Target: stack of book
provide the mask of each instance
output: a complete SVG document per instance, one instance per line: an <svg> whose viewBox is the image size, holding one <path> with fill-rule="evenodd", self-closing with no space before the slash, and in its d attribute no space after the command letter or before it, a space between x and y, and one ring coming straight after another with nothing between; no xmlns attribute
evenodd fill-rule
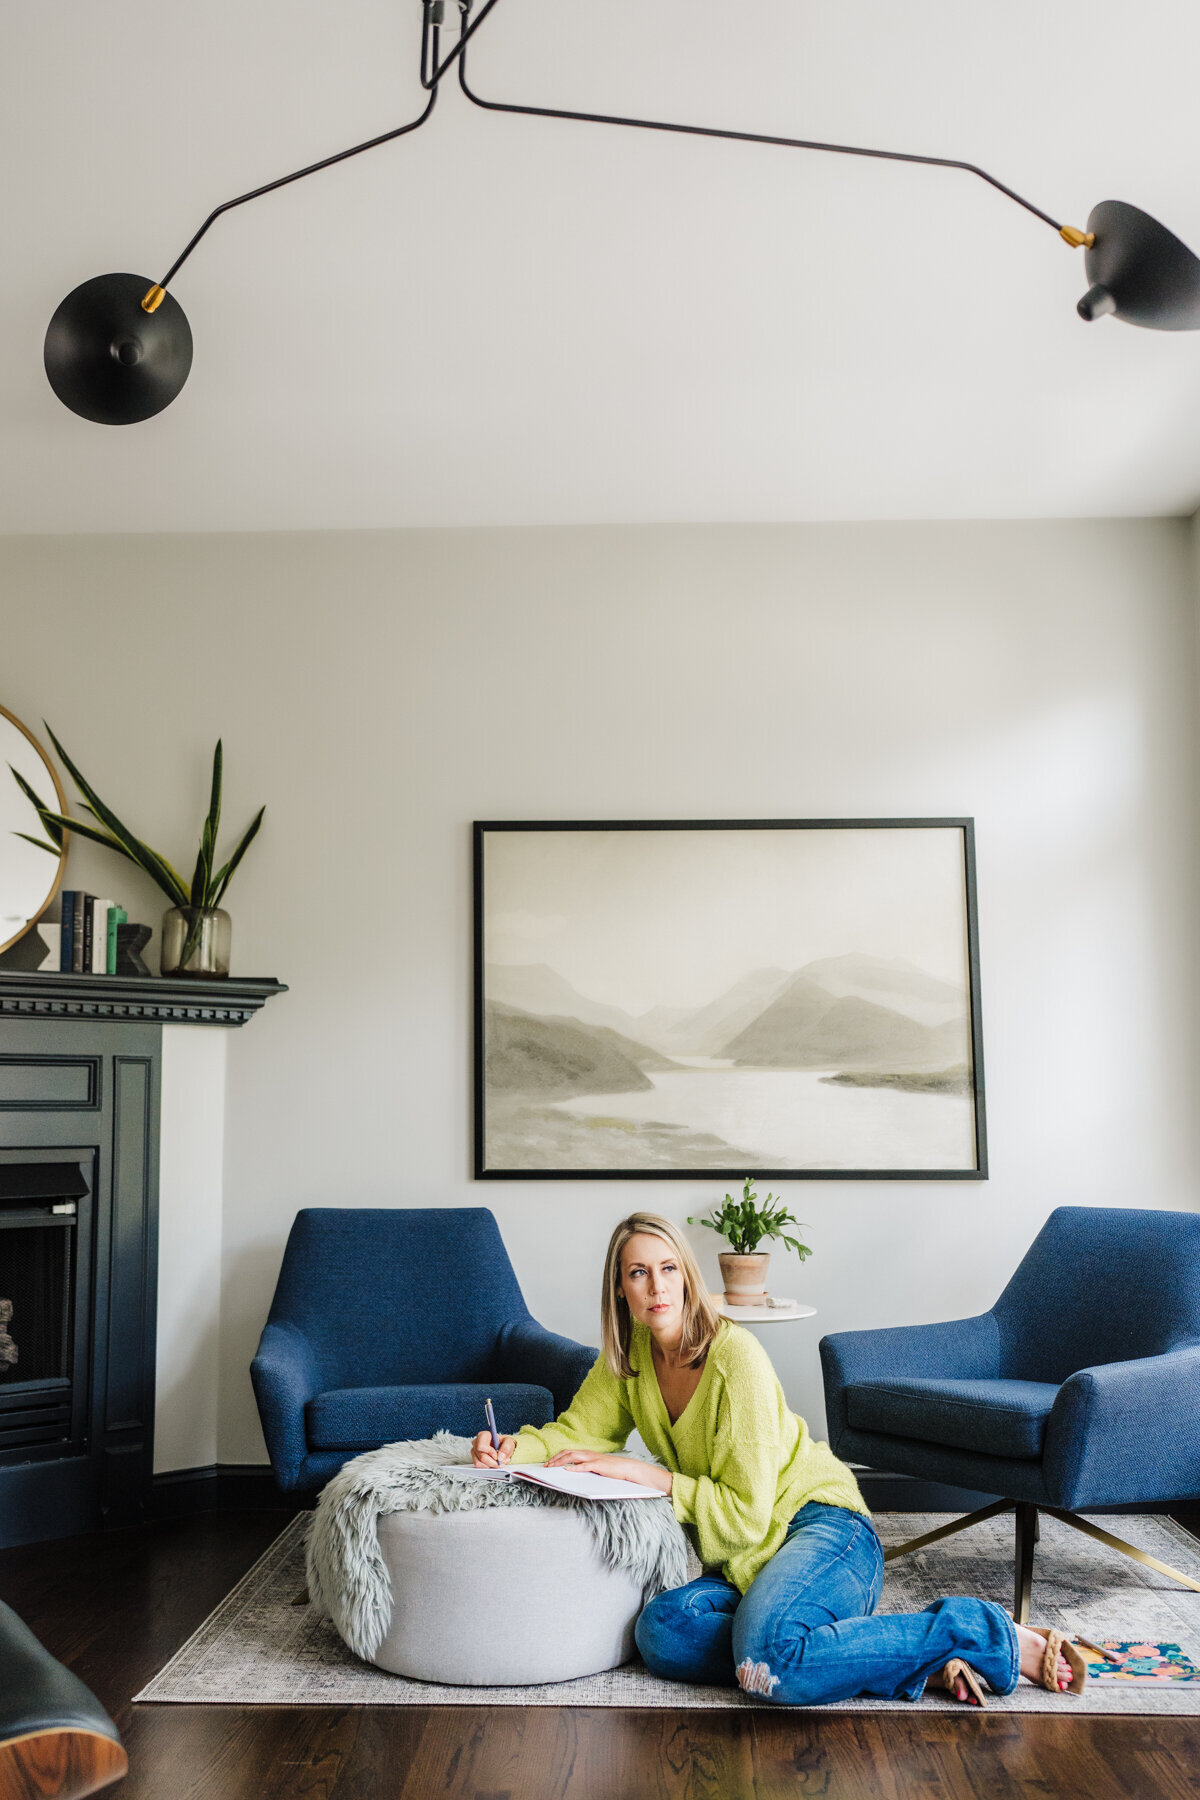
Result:
<svg viewBox="0 0 1200 1800"><path fill-rule="evenodd" d="M112 900L99 898L78 890L64 890L62 894L62 913L59 968L61 972L112 974L116 972L117 942L117 926L128 921L126 911Z"/></svg>

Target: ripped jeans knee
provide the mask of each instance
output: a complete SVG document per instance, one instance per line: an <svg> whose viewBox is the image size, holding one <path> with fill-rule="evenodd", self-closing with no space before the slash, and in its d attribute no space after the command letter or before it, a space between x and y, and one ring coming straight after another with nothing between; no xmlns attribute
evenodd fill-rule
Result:
<svg viewBox="0 0 1200 1800"><path fill-rule="evenodd" d="M756 1698L790 1705L807 1703L810 1665L817 1678L819 1657L813 1654L813 1627L806 1623L760 1618L756 1620L743 1619L740 1630L736 1622L732 1638L735 1679L743 1692Z"/></svg>
<svg viewBox="0 0 1200 1800"><path fill-rule="evenodd" d="M737 1666L735 1671L738 1682L744 1692L770 1698L780 1683L780 1677L772 1673L769 1664L764 1661L753 1661L746 1658Z"/></svg>
<svg viewBox="0 0 1200 1800"><path fill-rule="evenodd" d="M801 1625L782 1634L759 1621L757 1629L734 1631L733 1644L736 1681L745 1693L761 1699L784 1701L781 1685L787 1689L787 1704L796 1704L796 1690L804 1685L802 1672L811 1633L807 1626Z"/></svg>

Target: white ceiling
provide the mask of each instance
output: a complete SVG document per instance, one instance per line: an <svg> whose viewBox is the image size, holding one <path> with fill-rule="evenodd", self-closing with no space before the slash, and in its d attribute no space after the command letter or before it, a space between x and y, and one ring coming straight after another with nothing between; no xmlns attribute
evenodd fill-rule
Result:
<svg viewBox="0 0 1200 1800"><path fill-rule="evenodd" d="M215 203L415 114L420 0L116 0L0 1L0 127L4 256L0 301L0 531L19 532L335 528L600 521L783 520L1186 513L1200 502L1200 337L1077 320L1083 256L983 184L964 174L480 113L449 82L422 132L238 210L217 224L175 284L196 341L193 373L177 403L149 423L112 430L76 419L52 396L42 369L42 338L53 307L80 280L115 269L157 278ZM1200 249L1200 9L1181 0L1011 0L1003 7L937 0L502 0L474 42L472 79L493 96L819 137L973 159L1069 223L1109 196L1140 204Z"/></svg>

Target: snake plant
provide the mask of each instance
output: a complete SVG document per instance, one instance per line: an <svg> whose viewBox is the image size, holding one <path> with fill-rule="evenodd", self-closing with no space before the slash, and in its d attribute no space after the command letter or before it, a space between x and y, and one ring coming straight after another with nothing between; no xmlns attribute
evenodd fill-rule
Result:
<svg viewBox="0 0 1200 1800"><path fill-rule="evenodd" d="M56 816L52 814L28 781L10 764L10 770L19 787L36 810L47 834L47 839L40 839L24 832L13 832L21 839L58 857L62 856L64 827L54 822Z"/></svg>
<svg viewBox="0 0 1200 1800"><path fill-rule="evenodd" d="M19 785L36 807L42 824L59 853L64 833L68 831L112 850L139 866L165 894L174 908L211 909L219 906L232 877L260 828L265 808L260 808L225 863L215 868L217 836L220 821L223 762L222 742L218 740L214 752L209 810L203 825L197 858L190 886L168 860L136 837L97 795L47 724L46 729L58 755L78 788L82 807L94 823L61 814L43 805L28 784L13 770Z"/></svg>

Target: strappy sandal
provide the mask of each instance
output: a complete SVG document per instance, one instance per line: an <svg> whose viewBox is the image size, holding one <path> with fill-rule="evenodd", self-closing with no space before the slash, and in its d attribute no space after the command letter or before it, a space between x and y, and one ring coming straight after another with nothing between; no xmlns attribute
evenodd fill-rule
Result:
<svg viewBox="0 0 1200 1800"><path fill-rule="evenodd" d="M968 1688L968 1697L966 1703L982 1708L986 1706L985 1696L977 1675L971 1666L961 1659L955 1658L946 1664L942 1671L942 1682L952 1698L958 1698L955 1689L955 1682L961 1679Z"/></svg>
<svg viewBox="0 0 1200 1800"><path fill-rule="evenodd" d="M1041 1685L1052 1694L1069 1693L1079 1697L1085 1690L1087 1681L1087 1663L1081 1653L1062 1631L1055 1628L1027 1627L1047 1641L1042 1664ZM1060 1655L1068 1662L1072 1675L1069 1687L1065 1689L1059 1688L1057 1676L1057 1663Z"/></svg>

